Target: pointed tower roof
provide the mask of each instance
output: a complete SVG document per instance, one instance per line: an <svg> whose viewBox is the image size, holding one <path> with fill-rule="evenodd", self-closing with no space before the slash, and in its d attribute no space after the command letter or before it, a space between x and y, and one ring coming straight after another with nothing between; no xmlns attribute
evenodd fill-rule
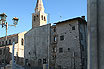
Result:
<svg viewBox="0 0 104 69"><path fill-rule="evenodd" d="M36 13L40 11L43 12L44 12L44 8L42 0L37 0L37 2L35 10Z"/></svg>

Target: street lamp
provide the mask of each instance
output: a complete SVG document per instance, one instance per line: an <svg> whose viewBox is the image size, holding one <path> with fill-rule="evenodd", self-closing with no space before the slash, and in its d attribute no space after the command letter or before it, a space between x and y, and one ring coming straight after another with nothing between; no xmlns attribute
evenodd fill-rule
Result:
<svg viewBox="0 0 104 69"><path fill-rule="evenodd" d="M19 23L18 22L19 19L15 17L11 20L13 20L13 25L9 25L6 21L6 19L7 15L5 13L1 13L3 14L0 14L0 25L2 25L2 29L4 27L6 27L6 42L7 40L7 34L8 26L15 26ZM4 53L4 69L5 69L6 59L6 46L5 44Z"/></svg>
<svg viewBox="0 0 104 69"><path fill-rule="evenodd" d="M7 15L5 13L1 13L3 14L0 14L0 22L2 26L2 29L4 27Z"/></svg>
<svg viewBox="0 0 104 69"><path fill-rule="evenodd" d="M18 21L19 19L15 17L11 20L13 20L13 24L16 26L18 23Z"/></svg>
<svg viewBox="0 0 104 69"><path fill-rule="evenodd" d="M0 20L5 21L6 21L6 19L7 15L5 13L1 13L3 14L0 14Z"/></svg>

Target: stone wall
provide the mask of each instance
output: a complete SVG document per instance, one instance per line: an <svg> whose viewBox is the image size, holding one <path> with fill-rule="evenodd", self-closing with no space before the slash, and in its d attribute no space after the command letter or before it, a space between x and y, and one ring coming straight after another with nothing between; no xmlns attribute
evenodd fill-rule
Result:
<svg viewBox="0 0 104 69"><path fill-rule="evenodd" d="M43 62L43 59L47 59L45 60L48 61L48 47L50 43L50 31L51 25L49 24L46 25L34 28L29 31L25 34L25 52L24 50L25 54L24 52L25 56L25 64L28 64L32 66L42 66Z"/></svg>
<svg viewBox="0 0 104 69"><path fill-rule="evenodd" d="M79 33L79 29L78 20L72 20L74 21L69 21L58 24L56 24L57 39L57 47L56 62L56 68L63 68L70 69L68 68L73 69L81 69L81 52L80 48ZM60 53L59 49L62 48L62 50Z"/></svg>

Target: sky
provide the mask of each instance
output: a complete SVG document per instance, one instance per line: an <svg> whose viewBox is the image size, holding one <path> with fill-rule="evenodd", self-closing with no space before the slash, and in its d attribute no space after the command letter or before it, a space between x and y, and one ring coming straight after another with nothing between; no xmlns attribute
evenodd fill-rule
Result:
<svg viewBox="0 0 104 69"><path fill-rule="evenodd" d="M0 3L0 14L2 13L6 13L7 17L7 20L8 24L13 24L12 18L14 17L18 17L19 18L19 22L17 26L16 27L10 26L8 28L8 35L19 33L26 31L29 31L32 27L32 13L35 13L34 9L35 9L36 4L37 0L1 0ZM45 9L45 13L49 14L50 15L50 19L49 22L53 24L53 23L57 23L56 22L65 20L77 17L85 16L87 20L87 0L43 0L43 2ZM5 28L2 28L0 25L0 37L6 36L5 35Z"/></svg>

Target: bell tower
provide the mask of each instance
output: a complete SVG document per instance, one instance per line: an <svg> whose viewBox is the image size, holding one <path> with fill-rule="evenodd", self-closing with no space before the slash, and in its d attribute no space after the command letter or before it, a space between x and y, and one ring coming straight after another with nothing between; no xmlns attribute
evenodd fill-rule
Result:
<svg viewBox="0 0 104 69"><path fill-rule="evenodd" d="M37 0L36 8L35 9L35 13L32 14L32 28L40 26L47 24L47 15L48 14L44 13L44 8L42 0Z"/></svg>

